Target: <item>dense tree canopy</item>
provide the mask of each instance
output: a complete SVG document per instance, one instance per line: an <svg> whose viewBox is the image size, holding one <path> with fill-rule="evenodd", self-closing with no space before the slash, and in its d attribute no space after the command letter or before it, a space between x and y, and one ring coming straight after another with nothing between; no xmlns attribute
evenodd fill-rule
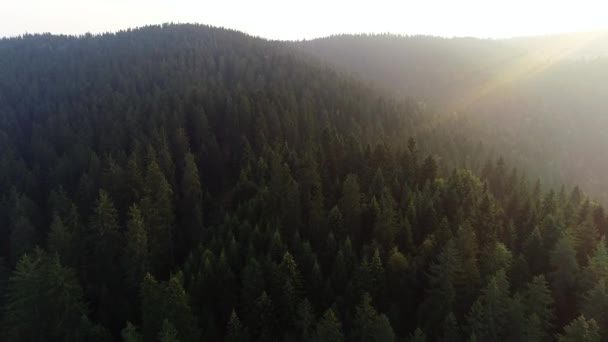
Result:
<svg viewBox="0 0 608 342"><path fill-rule="evenodd" d="M536 177L542 177L544 184L557 187L564 182L575 183L604 203L608 205L608 186L604 178L608 170L608 159L598 158L608 147L608 141L605 137L605 109L608 105L608 86L602 81L608 77L608 34L604 32L583 32L578 33L504 39L450 38L385 34L340 35L292 43L298 49L315 56L342 70L354 74L397 97L409 97L423 102L436 117L429 123L433 136L438 130L451 137L453 145L449 153L441 156L457 167L466 162L470 168L481 169L486 156L499 152L513 165Z"/></svg>
<svg viewBox="0 0 608 342"><path fill-rule="evenodd" d="M597 341L608 335L607 308L608 259L604 237L608 228L605 210L577 188L546 189L495 155L481 172L449 166L442 157L451 153L449 139L439 132L417 140L428 119L420 107L390 99L278 42L270 42L232 31L196 25L162 25L96 36L75 37L39 35L0 40L0 253L1 331L3 340L98 341L277 341L475 341L498 340L523 341Z"/></svg>

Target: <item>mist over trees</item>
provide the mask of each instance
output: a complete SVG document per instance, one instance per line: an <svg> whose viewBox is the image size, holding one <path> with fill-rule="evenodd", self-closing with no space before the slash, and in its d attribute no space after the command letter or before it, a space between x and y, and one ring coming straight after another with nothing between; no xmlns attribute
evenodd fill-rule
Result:
<svg viewBox="0 0 608 342"><path fill-rule="evenodd" d="M602 205L569 182L554 188L505 160L466 129L449 135L457 123L444 124L437 114L412 101L401 101L327 66L284 43L253 38L238 32L199 25L162 25L96 36L29 35L0 42L0 336L9 341L448 341L601 341L608 337L607 307L608 257L608 219Z"/></svg>
<svg viewBox="0 0 608 342"><path fill-rule="evenodd" d="M443 38L424 36L369 35L342 35L295 43L295 47L339 69L353 74L387 92L401 98L409 97L421 102L439 118L433 119L437 126L450 134L474 137L483 143L485 155L500 154L510 163L534 177L540 177L545 184L557 187L562 183L577 184L604 203L608 203L608 187L604 176L608 171L608 160L598 157L608 149L608 140L605 135L608 86L604 81L608 76L608 33L597 32L507 39ZM470 162L469 167L478 170L484 165Z"/></svg>

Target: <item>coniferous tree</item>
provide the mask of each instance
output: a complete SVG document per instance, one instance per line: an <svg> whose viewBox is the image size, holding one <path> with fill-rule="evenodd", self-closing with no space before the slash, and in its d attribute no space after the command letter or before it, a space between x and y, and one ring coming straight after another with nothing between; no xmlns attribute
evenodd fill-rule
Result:
<svg viewBox="0 0 608 342"><path fill-rule="evenodd" d="M577 286L577 281L580 271L572 236L568 232L564 233L555 246L553 251L551 252L550 263L552 270L548 275L552 290L555 296L558 319L560 323L567 322L575 311L575 300L574 296Z"/></svg>
<svg viewBox="0 0 608 342"><path fill-rule="evenodd" d="M427 340L426 334L419 328L417 328L409 337L407 340L409 342L426 342Z"/></svg>
<svg viewBox="0 0 608 342"><path fill-rule="evenodd" d="M132 289L137 288L143 279L149 268L148 247L148 238L143 217L137 205L132 205L129 211L129 220L127 224L126 240L126 244L123 258L126 275L126 282Z"/></svg>
<svg viewBox="0 0 608 342"><path fill-rule="evenodd" d="M179 342L180 340L178 337L178 333L175 327L169 320L165 319L166 320L163 320L161 329L158 334L158 340L161 342Z"/></svg>
<svg viewBox="0 0 608 342"><path fill-rule="evenodd" d="M601 340L598 327L596 323L593 319L587 320L584 316L580 316L565 327L563 334L558 334L557 337L559 342L598 342Z"/></svg>
<svg viewBox="0 0 608 342"><path fill-rule="evenodd" d="M556 187L559 178L526 165L533 182L516 166L527 163L525 154L496 159L487 143L487 132L461 130L479 123L430 116L418 103L391 98L313 60L300 58L293 48L210 26L168 24L109 34L78 37L31 35L0 40L0 225L0 284L3 339L88 341L123 340L220 340L228 338L256 341L335 339L390 340L550 340L557 333L577 339L606 334L605 305L608 259L604 239L608 224L601 198L590 197L579 188ZM589 320L573 320L583 313Z"/></svg>
<svg viewBox="0 0 608 342"><path fill-rule="evenodd" d="M155 161L151 161L147 169L144 185L144 196L141 201L140 206L145 223L148 231L150 254L150 262L151 268L155 275L162 277L166 277L173 262L174 224L175 224L172 200L173 196L173 192L170 185L167 181L159 166Z"/></svg>
<svg viewBox="0 0 608 342"><path fill-rule="evenodd" d="M174 276L166 282L160 283L153 278L149 273L144 278L141 285L142 333L146 340L151 340L163 332L168 336L173 336L175 329L176 331L175 336L182 341L194 341L198 340L200 334L196 324L196 319L190 307L188 297L182 285L181 280L179 275Z"/></svg>
<svg viewBox="0 0 608 342"><path fill-rule="evenodd" d="M426 302L421 307L424 318L425 325L429 328L440 325L445 319L448 314L452 312L454 303L456 298L456 290L454 286L455 281L461 276L462 271L460 257L453 241L449 241L439 255L436 262L431 265L429 271L429 291Z"/></svg>
<svg viewBox="0 0 608 342"><path fill-rule="evenodd" d="M311 339L312 337L315 320L313 310L309 301L306 298L298 304L297 311L297 316L295 324L296 326L296 330L300 337L302 341L306 341Z"/></svg>
<svg viewBox="0 0 608 342"><path fill-rule="evenodd" d="M584 316L594 320L597 324L599 333L603 336L607 336L608 332L608 291L606 287L606 280L602 278L595 286L595 287L583 294L581 308L581 312Z"/></svg>
<svg viewBox="0 0 608 342"><path fill-rule="evenodd" d="M354 340L361 341L394 341L394 333L390 324L386 316L378 313L371 304L371 297L366 292L362 297L360 304L357 306L354 324L355 328L353 335Z"/></svg>
<svg viewBox="0 0 608 342"><path fill-rule="evenodd" d="M140 342L144 339L143 338L136 328L132 323L128 322L124 329L121 332L122 341L125 342Z"/></svg>
<svg viewBox="0 0 608 342"><path fill-rule="evenodd" d="M545 278L544 275L539 275L534 277L530 283L528 283L524 291L523 297L526 308L526 314L529 320L532 320L532 317L535 316L534 326L535 333L541 340L545 340L550 334L553 329L554 319L555 321L554 305L554 301ZM531 333L532 329L531 327L529 333Z"/></svg>
<svg viewBox="0 0 608 342"><path fill-rule="evenodd" d="M323 315L317 324L314 336L312 341L319 342L340 342L344 340L344 336L342 330L342 325L338 319L335 315L332 309L328 309Z"/></svg>
<svg viewBox="0 0 608 342"><path fill-rule="evenodd" d="M90 324L86 316L87 309L83 299L83 292L73 271L62 266L57 256L50 256L41 250L37 249L30 254L25 255L21 258L9 280L6 296L6 302L2 315L3 339L24 341L43 340L76 340L78 336L87 335Z"/></svg>
<svg viewBox="0 0 608 342"><path fill-rule="evenodd" d="M506 271L502 270L490 279L487 285L482 291L482 293L472 307L471 312L468 318L470 335L475 335L477 339L499 340L503 338L507 335L509 327L507 316L507 312L510 300L509 293L509 287L505 272Z"/></svg>
<svg viewBox="0 0 608 342"><path fill-rule="evenodd" d="M342 188L342 196L339 202L341 212L344 218L344 227L354 236L359 236L359 231L361 219L361 196L359 183L356 175L352 174L349 174L344 181Z"/></svg>
<svg viewBox="0 0 608 342"><path fill-rule="evenodd" d="M178 250L183 251L191 250L202 237L203 227L203 195L199 173L194 157L191 153L184 153L184 169L180 184L181 196L180 206L179 206L181 221L180 242Z"/></svg>
<svg viewBox="0 0 608 342"><path fill-rule="evenodd" d="M228 322L226 331L227 331L225 340L232 342L243 342L248 341L246 329L242 325L239 319L234 310L231 314L229 322Z"/></svg>
<svg viewBox="0 0 608 342"><path fill-rule="evenodd" d="M48 247L50 252L58 254L64 263L70 263L74 262L74 235L70 228L65 225L59 216L55 214L52 221L48 238Z"/></svg>

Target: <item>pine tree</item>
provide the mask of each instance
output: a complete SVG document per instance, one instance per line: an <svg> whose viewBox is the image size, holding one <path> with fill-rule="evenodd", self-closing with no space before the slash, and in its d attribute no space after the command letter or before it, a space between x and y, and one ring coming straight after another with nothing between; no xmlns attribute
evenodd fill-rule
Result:
<svg viewBox="0 0 608 342"><path fill-rule="evenodd" d="M313 310L311 304L306 298L298 304L297 311L297 317L295 323L296 330L299 335L302 341L307 341L311 339L315 322Z"/></svg>
<svg viewBox="0 0 608 342"><path fill-rule="evenodd" d="M581 306L581 312L584 316L594 320L597 324L600 334L607 337L608 331L608 290L606 286L606 279L602 279L594 287L583 294Z"/></svg>
<svg viewBox="0 0 608 342"><path fill-rule="evenodd" d="M394 341L394 333L390 324L386 316L378 314L378 313L371 304L371 297L366 292L362 297L361 303L357 306L354 324L355 330L353 333L354 340L359 341Z"/></svg>
<svg viewBox="0 0 608 342"><path fill-rule="evenodd" d="M175 221L173 207L173 192L170 185L156 162L152 161L148 166L145 178L144 187L144 196L141 201L140 206L145 223L147 228L149 240L151 270L157 275L161 277L167 277L170 268L173 264L173 257L174 229Z"/></svg>
<svg viewBox="0 0 608 342"><path fill-rule="evenodd" d="M129 220L127 224L126 243L123 259L126 273L126 281L129 286L134 289L138 287L147 272L149 267L148 248L148 239L144 221L140 210L136 205L132 205L129 211Z"/></svg>
<svg viewBox="0 0 608 342"><path fill-rule="evenodd" d="M513 263L513 256L511 252L504 244L499 242L494 245L494 248L488 248L488 250L484 256L480 258L480 263L481 273L488 276L492 276L497 272L502 270L506 271L510 271L511 267Z"/></svg>
<svg viewBox="0 0 608 342"><path fill-rule="evenodd" d="M372 329L373 333L373 341L382 342L391 342L395 341L396 337L392 327L389 320L387 316L381 313L376 320Z"/></svg>
<svg viewBox="0 0 608 342"><path fill-rule="evenodd" d="M361 194L357 176L353 174L349 174L344 181L342 188L342 196L339 202L339 207L344 219L344 224L345 230L349 232L354 236L359 236L361 220Z"/></svg>
<svg viewBox="0 0 608 342"><path fill-rule="evenodd" d="M472 304L478 296L479 289L481 286L481 276L478 263L478 256L479 250L474 230L468 222L464 222L458 229L454 242L456 252L460 257L460 262L461 266L457 266L461 272L455 273L456 277L453 279L456 295L458 299L454 304L455 307L454 312L457 317L464 317Z"/></svg>
<svg viewBox="0 0 608 342"><path fill-rule="evenodd" d="M548 262L548 258L547 253L543 245L543 238L541 235L540 228L536 227L531 233L528 237L525 243L524 248L524 252L529 268L530 273L533 275L537 275L543 273L547 268Z"/></svg>
<svg viewBox="0 0 608 342"><path fill-rule="evenodd" d="M453 306L455 302L456 290L454 286L456 280L462 278L462 271L461 258L457 250L453 241L449 241L437 258L437 261L431 264L429 272L429 282L427 298L421 307L422 313L425 318L424 321L429 329L434 326L439 326L445 319L448 314L453 311Z"/></svg>
<svg viewBox="0 0 608 342"><path fill-rule="evenodd" d="M441 336L438 341L449 342L456 342L461 341L461 334L459 326L455 316L453 313L449 313L446 317L441 328Z"/></svg>
<svg viewBox="0 0 608 342"><path fill-rule="evenodd" d="M599 234L594 224L590 218L586 218L585 221L578 225L573 228L573 232L576 243L575 248L577 249L577 253L578 259L580 264L584 264L588 259L591 254L594 250L599 239Z"/></svg>
<svg viewBox="0 0 608 342"><path fill-rule="evenodd" d="M397 233L397 224L394 209L394 201L390 193L387 188L384 188L380 198L380 208L374 227L374 238L387 250L393 246L394 240Z"/></svg>
<svg viewBox="0 0 608 342"><path fill-rule="evenodd" d="M231 314L230 319L227 325L225 341L232 342L244 342L248 341L248 338L246 330L242 325L234 309Z"/></svg>
<svg viewBox="0 0 608 342"><path fill-rule="evenodd" d="M158 341L163 342L179 342L180 340L178 337L178 333L175 327L169 320L165 319L162 323L161 329L158 334Z"/></svg>
<svg viewBox="0 0 608 342"><path fill-rule="evenodd" d="M529 319L526 316L524 300L519 293L515 293L507 302L506 315L506 324L509 328L505 330L503 339L516 341L519 340L524 340L526 336L528 327L527 324Z"/></svg>
<svg viewBox="0 0 608 342"><path fill-rule="evenodd" d="M177 329L177 337L182 341L198 341L200 334L196 323L196 319L193 314L189 304L189 299L184 289L179 275L174 276L166 282L160 283L153 278L149 273L144 278L141 286L142 332L145 340L152 340L160 334L162 328L165 326L164 321L167 320Z"/></svg>
<svg viewBox="0 0 608 342"><path fill-rule="evenodd" d="M63 263L72 264L74 261L74 235L68 226L65 225L59 216L55 214L52 221L48 238L48 247L50 252L57 253L60 257Z"/></svg>
<svg viewBox="0 0 608 342"><path fill-rule="evenodd" d="M586 290L592 289L601 279L608 279L608 250L606 246L605 238L601 238L597 243L591 257L589 257L587 265L582 271L581 287Z"/></svg>
<svg viewBox="0 0 608 342"><path fill-rule="evenodd" d="M254 306L254 315L257 319L252 323L254 323L252 331L253 336L258 336L258 339L262 340L266 340L271 339L272 333L276 325L275 319L275 315L272 301L265 291L256 299Z"/></svg>
<svg viewBox="0 0 608 342"><path fill-rule="evenodd" d="M342 330L342 325L334 313L334 312L330 307L324 314L318 323L317 323L313 341L318 342L339 342L344 341L344 336Z"/></svg>
<svg viewBox="0 0 608 342"><path fill-rule="evenodd" d="M280 319L285 322L285 326L293 323L295 319L297 306L301 299L300 299L303 289L301 277L299 270L292 255L288 252L286 252L280 265L279 264L280 274L280 278L282 290L282 294L280 302L281 311L280 314Z"/></svg>
<svg viewBox="0 0 608 342"><path fill-rule="evenodd" d="M62 266L57 256L49 256L40 249L36 249L30 254L25 254L19 261L9 280L6 296L6 303L3 309L1 336L3 340L16 341L68 340L84 332L89 323L86 317L87 309L84 302L83 292L73 271Z"/></svg>
<svg viewBox="0 0 608 342"><path fill-rule="evenodd" d="M539 318L536 314L532 314L525 322L525 328L523 338L527 341L542 341L546 339L547 334L543 330L541 326L541 322Z"/></svg>
<svg viewBox="0 0 608 342"><path fill-rule="evenodd" d="M125 342L139 342L143 341L143 338L136 328L131 322L127 322L127 323L125 327L121 332L122 341Z"/></svg>
<svg viewBox="0 0 608 342"><path fill-rule="evenodd" d="M110 197L104 190L100 190L96 208L91 219L88 245L92 250L90 268L86 270L90 275L91 289L96 297L99 320L103 325L115 329L120 329L126 318L123 311L114 303L115 297L120 292L123 278L121 272L116 272L116 265L121 265L121 252L123 248L118 219L118 213Z"/></svg>
<svg viewBox="0 0 608 342"><path fill-rule="evenodd" d="M426 334L419 328L417 328L409 337L407 340L409 342L426 342L427 340Z"/></svg>
<svg viewBox="0 0 608 342"><path fill-rule="evenodd" d="M122 245L117 211L107 192L100 190L97 204L91 219L87 244L91 251L88 268L84 270L88 276L89 285L97 300L97 310L99 318L103 325L118 329L122 325L126 318L120 308L113 303L114 298L119 292L122 285L122 272L116 273L116 265L120 265Z"/></svg>
<svg viewBox="0 0 608 342"><path fill-rule="evenodd" d="M486 287L482 290L482 294L473 305L471 312L468 318L469 327L469 331L479 339L499 340L505 337L509 328L507 316L510 298L509 295L509 284L504 270L500 270L489 281Z"/></svg>
<svg viewBox="0 0 608 342"><path fill-rule="evenodd" d="M339 238L337 239L342 239L346 237L347 232L345 229L343 218L340 210L336 205L329 211L327 220L328 224L328 228Z"/></svg>
<svg viewBox="0 0 608 342"><path fill-rule="evenodd" d="M580 272L573 240L570 234L565 232L555 246L550 256L550 262L551 270L548 275L550 283L556 302L558 320L560 323L568 321L575 309L575 299L573 295L577 289L577 282Z"/></svg>
<svg viewBox="0 0 608 342"><path fill-rule="evenodd" d="M429 155L423 162L421 166L420 171L419 180L420 178L419 184L424 185L428 181L434 181L437 176L438 168L437 163L434 157Z"/></svg>
<svg viewBox="0 0 608 342"><path fill-rule="evenodd" d="M584 316L580 316L565 327L563 334L558 334L557 338L559 342L599 342L601 339L596 322L592 319L588 320Z"/></svg>
<svg viewBox="0 0 608 342"><path fill-rule="evenodd" d="M15 264L23 254L31 250L34 246L36 233L35 228L29 219L29 218L22 216L13 220L11 227L10 244L11 259Z"/></svg>
<svg viewBox="0 0 608 342"><path fill-rule="evenodd" d="M385 271L379 250L375 249L372 257L370 261L369 266L371 286L370 292L373 298L379 301L377 302L383 303L384 294L385 294L384 290L386 285Z"/></svg>
<svg viewBox="0 0 608 342"><path fill-rule="evenodd" d="M538 329L541 339L544 340L552 331L555 318L554 305L554 301L545 279L544 275L539 275L534 277L530 283L528 283L524 291L524 301L526 308L526 315L529 317L535 316L538 323Z"/></svg>
<svg viewBox="0 0 608 342"><path fill-rule="evenodd" d="M198 244L202 237L203 227L203 194L200 180L199 171L195 162L194 157L190 152L186 152L184 159L184 169L181 181L181 197L179 209L181 218L180 243L181 247L177 250L187 251L190 250Z"/></svg>

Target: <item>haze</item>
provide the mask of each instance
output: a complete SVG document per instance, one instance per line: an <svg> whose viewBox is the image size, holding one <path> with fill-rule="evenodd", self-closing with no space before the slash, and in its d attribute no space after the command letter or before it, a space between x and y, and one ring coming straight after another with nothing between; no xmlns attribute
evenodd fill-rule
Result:
<svg viewBox="0 0 608 342"><path fill-rule="evenodd" d="M0 36L16 36L21 34L46 32L67 34L98 33L164 22L196 22L235 29L266 38L288 40L309 39L341 33L369 33L388 32L402 34L424 34L442 36L466 36L498 38L527 35L539 35L563 32L584 31L606 29L605 13L607 5L601 1L586 0L578 1L527 1L519 0L506 2L473 0L463 1L393 1L389 0L371 1L324 1L316 0L295 4L291 2L274 0L258 1L207 1L188 0L166 1L123 0L89 1L61 0L56 1L24 0L5 3L0 14Z"/></svg>

